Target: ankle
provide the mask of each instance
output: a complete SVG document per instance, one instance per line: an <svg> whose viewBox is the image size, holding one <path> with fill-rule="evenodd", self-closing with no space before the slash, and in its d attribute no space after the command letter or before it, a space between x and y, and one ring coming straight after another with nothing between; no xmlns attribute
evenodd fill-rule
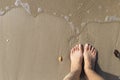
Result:
<svg viewBox="0 0 120 80"><path fill-rule="evenodd" d="M71 73L77 77L80 77L81 71L79 70L74 70L69 72Z"/></svg>
<svg viewBox="0 0 120 80"><path fill-rule="evenodd" d="M78 64L77 66L74 66L74 64L71 64L71 70L69 71L73 72L77 72L81 73L82 67L82 66Z"/></svg>
<svg viewBox="0 0 120 80"><path fill-rule="evenodd" d="M85 73L89 73L90 72L95 70L90 67L84 67L84 69Z"/></svg>
<svg viewBox="0 0 120 80"><path fill-rule="evenodd" d="M77 68L75 69L71 68L70 72L72 72L80 74L82 69L81 68Z"/></svg>
<svg viewBox="0 0 120 80"><path fill-rule="evenodd" d="M73 79L78 80L80 79L80 75L79 71L70 71L70 73L62 80L75 80Z"/></svg>

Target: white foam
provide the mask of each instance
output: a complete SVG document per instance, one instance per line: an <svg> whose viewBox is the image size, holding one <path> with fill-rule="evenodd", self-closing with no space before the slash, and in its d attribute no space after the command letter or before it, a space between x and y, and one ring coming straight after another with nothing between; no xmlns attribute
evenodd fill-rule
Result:
<svg viewBox="0 0 120 80"><path fill-rule="evenodd" d="M10 9L8 5L7 7L6 5L5 10L9 10Z"/></svg>
<svg viewBox="0 0 120 80"><path fill-rule="evenodd" d="M31 14L30 7L28 3L24 3L20 0L16 0L15 2L15 6L21 6L30 14Z"/></svg>
<svg viewBox="0 0 120 80"><path fill-rule="evenodd" d="M104 21L106 22L119 21L120 21L120 18L115 16L106 16Z"/></svg>
<svg viewBox="0 0 120 80"><path fill-rule="evenodd" d="M0 16L4 15L5 11L1 10L0 11Z"/></svg>
<svg viewBox="0 0 120 80"><path fill-rule="evenodd" d="M64 19L67 21L69 21L69 17L68 16L64 16Z"/></svg>
<svg viewBox="0 0 120 80"><path fill-rule="evenodd" d="M72 30L73 32L75 29L73 22L69 22L70 27Z"/></svg>
<svg viewBox="0 0 120 80"><path fill-rule="evenodd" d="M30 7L28 3L23 3L22 6L29 14L31 14Z"/></svg>
<svg viewBox="0 0 120 80"><path fill-rule="evenodd" d="M82 27L86 25L87 23L86 22L82 22L81 25Z"/></svg>
<svg viewBox="0 0 120 80"><path fill-rule="evenodd" d="M38 13L44 12L43 11L43 10L40 6L37 11L38 11Z"/></svg>
<svg viewBox="0 0 120 80"><path fill-rule="evenodd" d="M14 4L16 5L14 6L18 6L22 4L22 1L20 0L16 0Z"/></svg>

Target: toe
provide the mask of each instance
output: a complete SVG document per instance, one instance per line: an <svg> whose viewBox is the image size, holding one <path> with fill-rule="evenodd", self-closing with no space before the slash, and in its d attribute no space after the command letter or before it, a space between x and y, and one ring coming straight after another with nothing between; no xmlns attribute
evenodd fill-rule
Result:
<svg viewBox="0 0 120 80"><path fill-rule="evenodd" d="M83 45L79 44L79 49L82 54L83 51L82 46Z"/></svg>
<svg viewBox="0 0 120 80"><path fill-rule="evenodd" d="M95 48L93 46L91 49L91 52L93 52Z"/></svg>
<svg viewBox="0 0 120 80"><path fill-rule="evenodd" d="M79 48L81 48L81 44L79 44Z"/></svg>
<svg viewBox="0 0 120 80"><path fill-rule="evenodd" d="M75 51L78 51L79 49L79 45L76 45L75 47Z"/></svg>
<svg viewBox="0 0 120 80"><path fill-rule="evenodd" d="M75 50L74 46L71 50L71 52L72 54Z"/></svg>
<svg viewBox="0 0 120 80"><path fill-rule="evenodd" d="M92 46L93 45L88 44L88 50L90 50L91 52Z"/></svg>
<svg viewBox="0 0 120 80"><path fill-rule="evenodd" d="M79 45L75 45L71 50L71 53L73 53L77 50L79 50Z"/></svg>
<svg viewBox="0 0 120 80"><path fill-rule="evenodd" d="M96 50L94 49L92 53L93 56L96 56Z"/></svg>
<svg viewBox="0 0 120 80"><path fill-rule="evenodd" d="M84 49L85 51L89 50L89 45L87 44L85 44Z"/></svg>

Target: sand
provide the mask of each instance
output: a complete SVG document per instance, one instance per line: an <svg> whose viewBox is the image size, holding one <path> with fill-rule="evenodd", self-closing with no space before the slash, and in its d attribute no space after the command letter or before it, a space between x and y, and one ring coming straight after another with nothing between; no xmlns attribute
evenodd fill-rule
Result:
<svg viewBox="0 0 120 80"><path fill-rule="evenodd" d="M70 61L69 56L70 50L74 45L79 43L83 44L88 43L92 44L98 51L98 63L96 66L96 71L101 75L108 80L119 80L120 74L120 60L114 56L114 50L116 49L120 52L120 23L119 6L120 4L116 1L111 1L105 0L107 1L100 0L96 1L70 0L60 1L62 0L52 0L51 2L48 0L44 1L40 0L31 2L31 1L24 0L20 2L22 0L15 0L17 1L12 0L8 3L7 1L0 0L0 27L0 80L62 80L67 73L69 72L70 68ZM62 57L62 61L58 60L59 57Z"/></svg>

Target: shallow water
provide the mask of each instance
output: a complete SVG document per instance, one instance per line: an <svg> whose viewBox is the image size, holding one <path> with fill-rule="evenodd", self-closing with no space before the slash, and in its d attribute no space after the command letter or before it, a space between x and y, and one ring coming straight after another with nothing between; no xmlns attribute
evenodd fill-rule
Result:
<svg viewBox="0 0 120 80"><path fill-rule="evenodd" d="M47 80L61 80L69 71L69 49L77 43L85 44L86 42L91 44L95 46L100 52L98 61L100 66L104 71L109 73L115 75L114 79L119 77L120 73L119 69L120 65L120 61L115 58L113 54L114 49L120 50L119 39L120 37L119 32L120 10L119 12L120 5L120 1L118 0L111 1L107 0L105 1L101 0L95 1L97 0L63 0L65 1L57 0L51 0L53 1L47 0L9 0L11 1L4 0L0 0L0 53L1 51L0 58L0 80L36 80L40 79ZM59 61L59 57L62 57L63 61Z"/></svg>

